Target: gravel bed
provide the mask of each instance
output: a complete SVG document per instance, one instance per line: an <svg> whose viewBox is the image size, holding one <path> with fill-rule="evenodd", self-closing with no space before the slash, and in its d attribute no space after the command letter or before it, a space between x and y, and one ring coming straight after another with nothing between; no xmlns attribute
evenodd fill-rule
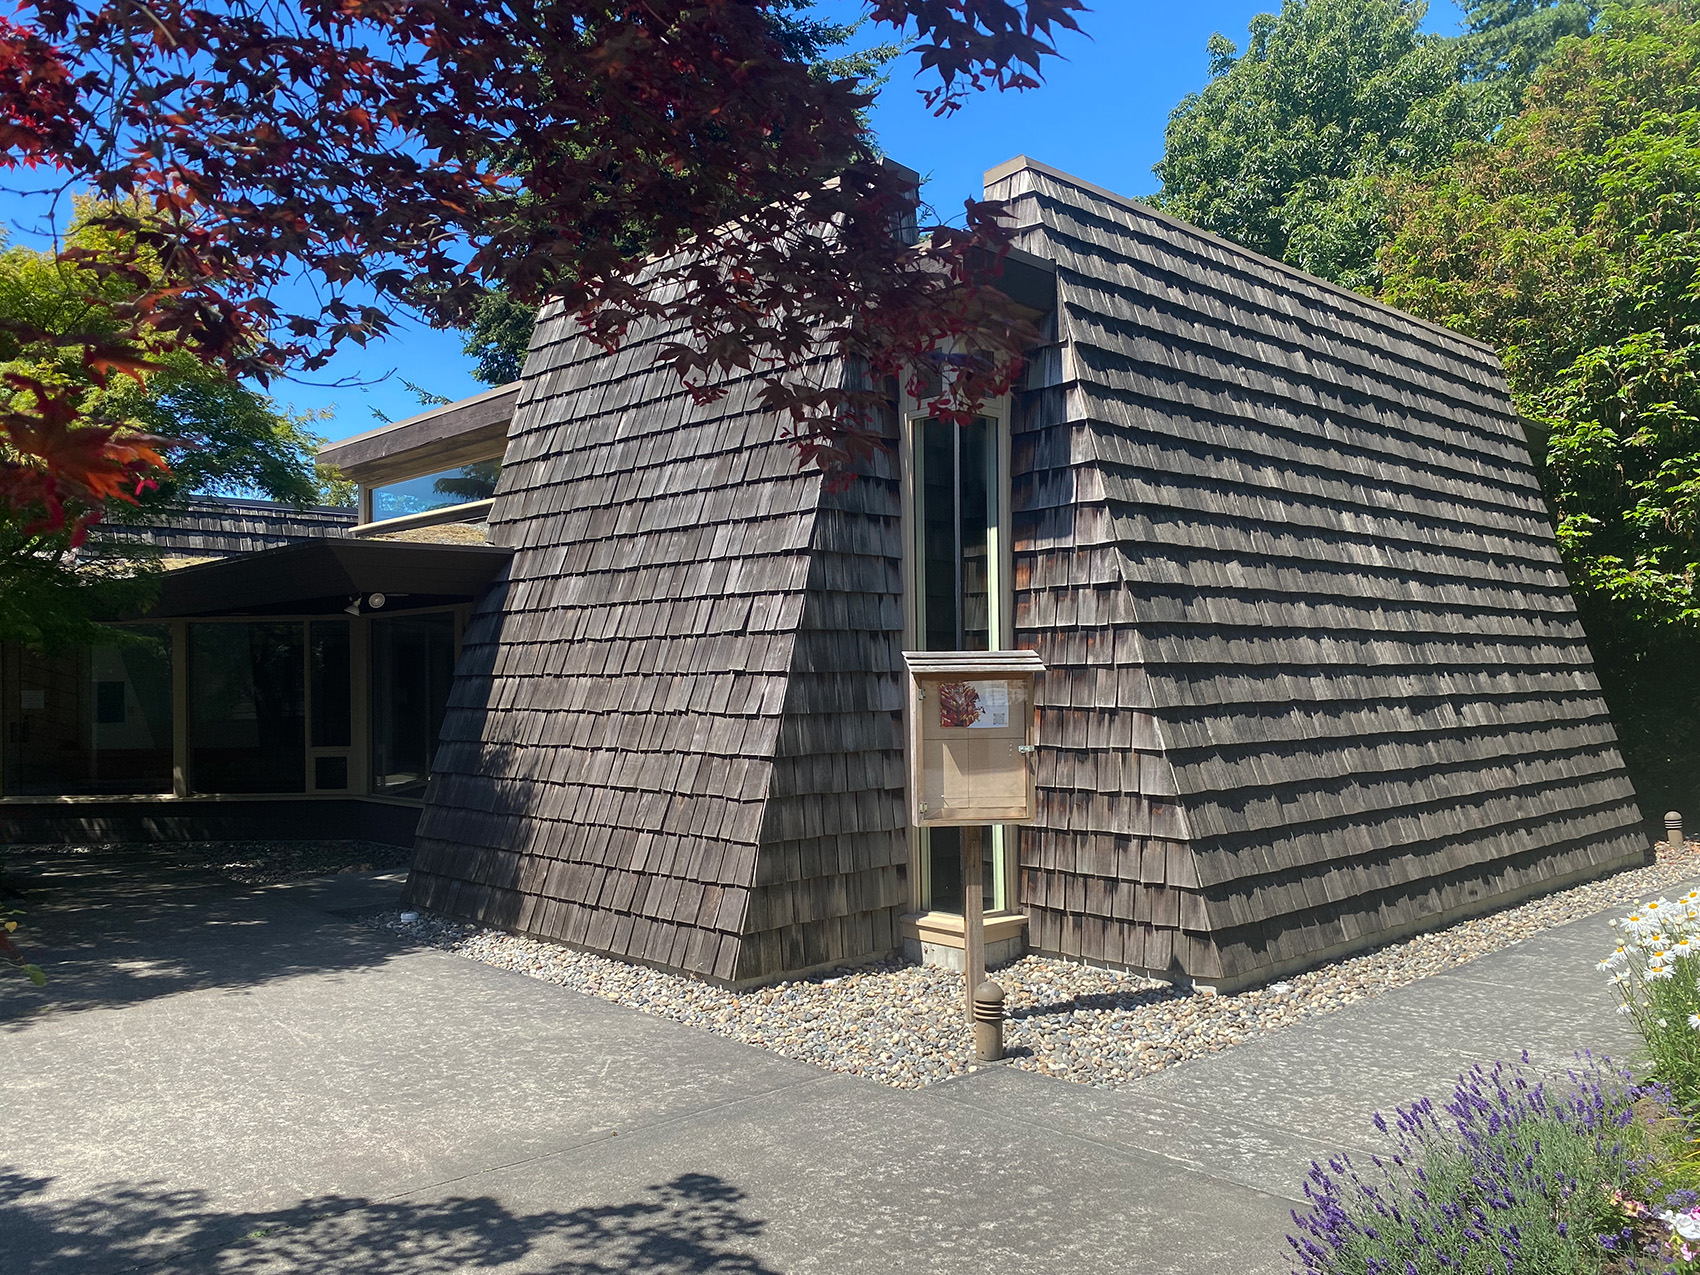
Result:
<svg viewBox="0 0 1700 1275"><path fill-rule="evenodd" d="M1305 972L1264 988L1227 996L1181 990L1164 982L1032 955L1005 966L994 975L1006 991L1006 1048L1014 1066L1085 1084L1114 1088L1171 1065L1215 1052L1476 959L1554 926L1653 895L1700 876L1700 842L1674 849L1660 845L1658 862ZM739 993L637 965L423 914L408 924L390 909L362 917L364 923L477 960L704 1029L826 1068L909 1089L972 1070L972 1038L963 1016L961 975L885 961Z"/></svg>
<svg viewBox="0 0 1700 1275"><path fill-rule="evenodd" d="M245 885L268 885L341 873L367 872L408 866L412 851L379 843L359 841L250 840L165 843L16 844L0 847L0 867L62 856L134 858L169 867L211 871Z"/></svg>

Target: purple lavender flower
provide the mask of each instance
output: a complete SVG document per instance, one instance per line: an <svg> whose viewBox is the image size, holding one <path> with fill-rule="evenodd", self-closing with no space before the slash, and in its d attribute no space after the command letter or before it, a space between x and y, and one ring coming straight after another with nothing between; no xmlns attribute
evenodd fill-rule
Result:
<svg viewBox="0 0 1700 1275"><path fill-rule="evenodd" d="M1583 1221L1602 1184L1624 1181L1631 1173L1632 1159L1617 1133L1635 1119L1633 1104L1645 1098L1670 1110L1668 1096L1641 1086L1607 1061L1579 1055L1565 1082L1554 1085L1526 1074L1518 1064L1475 1065L1460 1075L1449 1101L1439 1107L1426 1097L1386 1114L1374 1112L1370 1122L1391 1144L1360 1171L1344 1153L1312 1165L1304 1187L1308 1207L1293 1212L1295 1231L1289 1238L1302 1275L1354 1275L1372 1270L1417 1275L1436 1270L1596 1270L1603 1252L1634 1252L1634 1232L1597 1238ZM1681 1201L1669 1196L1667 1209L1692 1209L1700 1200L1692 1191Z"/></svg>

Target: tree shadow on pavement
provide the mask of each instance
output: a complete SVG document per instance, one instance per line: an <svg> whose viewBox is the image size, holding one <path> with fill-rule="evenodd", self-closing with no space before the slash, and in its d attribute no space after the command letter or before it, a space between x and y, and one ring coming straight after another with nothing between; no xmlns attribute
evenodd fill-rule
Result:
<svg viewBox="0 0 1700 1275"><path fill-rule="evenodd" d="M519 1214L489 1196L419 1201L320 1196L283 1211L228 1212L215 1209L201 1192L148 1184L111 1185L76 1200L54 1199L51 1180L0 1171L0 1236L5 1236L8 1275L104 1275L136 1269L199 1275L431 1275L516 1269L553 1275L733 1275L779 1275L746 1248L765 1231L766 1221L745 1214L745 1192L715 1176L689 1173L652 1187L630 1202Z"/></svg>
<svg viewBox="0 0 1700 1275"><path fill-rule="evenodd" d="M406 945L400 940L332 916L316 905L299 905L300 887L246 887L209 870L143 854L94 853L86 855L13 859L7 866L8 899L20 928L13 937L22 951L47 972L48 984L38 989L0 969L0 1030L16 1030L51 1015L78 1010L129 1005L181 991L241 987L300 974L353 969L381 964Z"/></svg>

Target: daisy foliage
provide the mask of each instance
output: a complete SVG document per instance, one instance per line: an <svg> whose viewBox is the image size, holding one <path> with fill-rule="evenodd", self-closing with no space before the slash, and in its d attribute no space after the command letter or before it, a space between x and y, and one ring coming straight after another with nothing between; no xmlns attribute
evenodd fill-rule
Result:
<svg viewBox="0 0 1700 1275"><path fill-rule="evenodd" d="M1670 1089L1682 1108L1693 1110L1700 1106L1700 889L1674 900L1658 898L1611 922L1619 944L1597 964L1619 1002L1619 1012L1632 1020L1644 1040L1652 1073Z"/></svg>

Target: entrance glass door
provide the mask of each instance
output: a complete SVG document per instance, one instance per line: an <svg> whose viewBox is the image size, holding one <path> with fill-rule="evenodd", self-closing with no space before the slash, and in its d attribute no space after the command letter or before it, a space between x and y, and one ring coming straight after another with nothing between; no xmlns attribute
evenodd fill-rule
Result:
<svg viewBox="0 0 1700 1275"><path fill-rule="evenodd" d="M925 650L1000 650L1009 639L1005 604L1007 541L1001 424L994 418L980 417L965 425L929 418L914 420L912 445L916 618L919 647ZM1004 838L1000 827L947 827L920 830L920 861L923 907L933 911L962 913L963 851L982 855L983 904L988 912L1005 907Z"/></svg>

